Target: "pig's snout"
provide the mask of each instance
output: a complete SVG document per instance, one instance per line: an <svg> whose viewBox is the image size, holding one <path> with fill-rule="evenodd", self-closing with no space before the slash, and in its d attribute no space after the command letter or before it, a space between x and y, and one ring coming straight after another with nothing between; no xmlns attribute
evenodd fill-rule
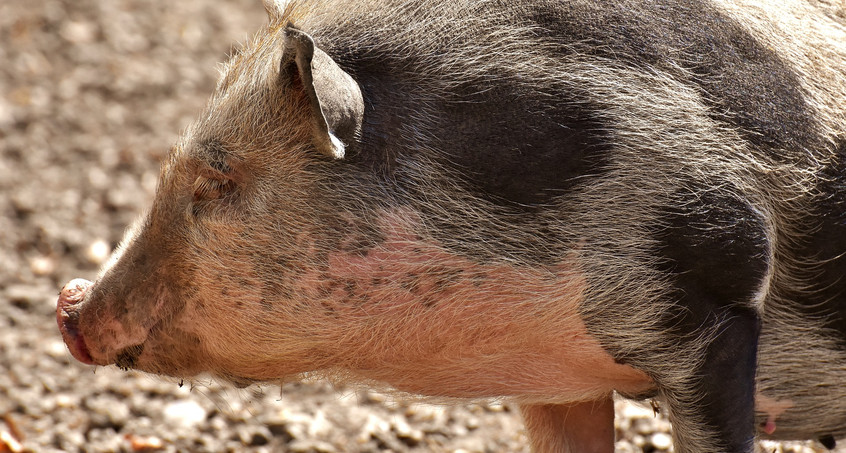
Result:
<svg viewBox="0 0 846 453"><path fill-rule="evenodd" d="M86 291L92 282L82 279L73 279L63 287L59 295L56 311L57 323L62 335L63 339L74 358L86 364L95 364L86 345L85 340L79 329L79 304L84 298Z"/></svg>

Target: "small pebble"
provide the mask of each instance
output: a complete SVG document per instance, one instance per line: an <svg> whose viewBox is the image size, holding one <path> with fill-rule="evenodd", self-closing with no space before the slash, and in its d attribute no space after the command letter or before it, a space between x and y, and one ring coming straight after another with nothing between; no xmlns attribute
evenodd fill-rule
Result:
<svg viewBox="0 0 846 453"><path fill-rule="evenodd" d="M653 446L660 450L667 450L671 447L672 443L671 436L665 433L655 433L650 437L650 441Z"/></svg>
<svg viewBox="0 0 846 453"><path fill-rule="evenodd" d="M655 418L655 416L652 408L643 406L637 403L630 401L623 401L621 415L626 418L633 419L650 419Z"/></svg>
<svg viewBox="0 0 846 453"><path fill-rule="evenodd" d="M23 445L8 431L0 429L0 452L9 451L7 452L18 453L24 451Z"/></svg>
<svg viewBox="0 0 846 453"><path fill-rule="evenodd" d="M168 423L179 425L186 428L191 428L196 426L205 421L207 416L206 410L196 402L192 400L183 400L170 403L166 405L163 411L163 416Z"/></svg>
<svg viewBox="0 0 846 453"><path fill-rule="evenodd" d="M125 437L130 445L130 449L134 452L141 452L157 450L164 448L164 443L160 438L153 436L139 436L131 434L127 434Z"/></svg>
<svg viewBox="0 0 846 453"><path fill-rule="evenodd" d="M108 242L103 239L97 239L88 246L85 256L90 263L99 265L104 263L107 260L111 253L111 248Z"/></svg>
<svg viewBox="0 0 846 453"><path fill-rule="evenodd" d="M33 273L37 276L45 276L53 274L56 268L55 260L45 256L34 257L30 262L30 268Z"/></svg>
<svg viewBox="0 0 846 453"><path fill-rule="evenodd" d="M404 417L397 415L391 418L391 425L393 426L393 430L398 438L402 439L405 443L411 446L415 445L421 442L424 436L422 431L418 429L413 429L405 419Z"/></svg>
<svg viewBox="0 0 846 453"><path fill-rule="evenodd" d="M56 338L51 341L46 342L45 348L48 355L49 355L55 359L68 359L71 357L68 350L66 345L60 339Z"/></svg>
<svg viewBox="0 0 846 453"><path fill-rule="evenodd" d="M289 451L296 453L310 453L314 452L325 453L334 453L338 451L333 445L327 442L306 440L297 440L290 443L288 446Z"/></svg>

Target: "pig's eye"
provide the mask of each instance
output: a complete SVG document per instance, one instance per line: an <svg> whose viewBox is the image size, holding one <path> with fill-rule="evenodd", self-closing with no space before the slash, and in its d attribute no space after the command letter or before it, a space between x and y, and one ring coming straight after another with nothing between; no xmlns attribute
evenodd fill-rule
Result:
<svg viewBox="0 0 846 453"><path fill-rule="evenodd" d="M194 202L200 202L211 201L225 198L234 191L235 185L231 179L223 178L212 178L201 176L196 179L193 187L194 191L193 198Z"/></svg>

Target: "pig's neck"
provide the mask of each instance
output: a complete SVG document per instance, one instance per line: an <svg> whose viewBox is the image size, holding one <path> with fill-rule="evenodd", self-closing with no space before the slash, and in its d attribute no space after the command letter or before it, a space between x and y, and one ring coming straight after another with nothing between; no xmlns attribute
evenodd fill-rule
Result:
<svg viewBox="0 0 846 453"><path fill-rule="evenodd" d="M585 293L585 279L577 272L577 262L563 262L554 268L517 267L504 263L480 264L453 254L436 244L422 240L410 229L408 215L385 214L382 224L385 241L364 255L334 253L329 257L330 278L346 283L333 285L328 297L333 309L334 320L345 328L332 330L344 333L331 341L342 366L363 378L386 382L400 390L435 396L454 397L520 396L527 399L557 397L563 400L582 400L608 394L613 388L635 394L649 388L649 381L642 373L614 361L587 332L577 311Z"/></svg>

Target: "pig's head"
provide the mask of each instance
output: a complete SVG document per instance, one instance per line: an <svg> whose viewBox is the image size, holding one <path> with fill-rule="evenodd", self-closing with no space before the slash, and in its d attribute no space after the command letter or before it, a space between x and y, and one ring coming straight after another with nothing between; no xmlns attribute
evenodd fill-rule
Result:
<svg viewBox="0 0 846 453"><path fill-rule="evenodd" d="M342 164L346 146L357 141L363 114L362 94L357 83L313 43L312 38L292 26L277 22L230 61L206 111L172 150L163 166L155 200L147 213L128 233L94 283L75 279L60 292L56 319L65 341L74 357L87 364L119 366L185 378L205 371L238 381L263 380L323 368L327 345L330 308L315 309L340 282L327 273L328 252L370 236L357 213L343 210L337 193L325 184Z"/></svg>

